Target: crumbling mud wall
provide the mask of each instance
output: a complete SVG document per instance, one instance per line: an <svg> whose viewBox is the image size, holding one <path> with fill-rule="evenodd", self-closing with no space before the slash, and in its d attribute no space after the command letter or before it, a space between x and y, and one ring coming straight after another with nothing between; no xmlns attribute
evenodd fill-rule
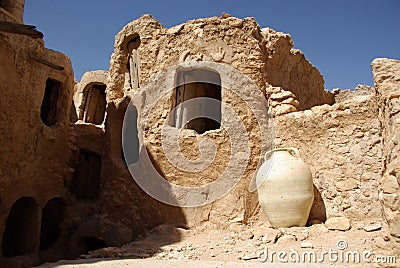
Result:
<svg viewBox="0 0 400 268"><path fill-rule="evenodd" d="M293 48L294 43L290 35L281 32L277 32L269 28L262 29L263 41L262 43L265 50L265 62L263 75L270 86L283 88L283 90L292 92L299 102L297 109L302 110L310 109L311 107L324 104L334 104L334 96L331 92L324 90L324 80L318 69L309 62L301 51Z"/></svg>
<svg viewBox="0 0 400 268"><path fill-rule="evenodd" d="M114 100L136 91L128 86L126 82L129 78L129 72L128 68L129 56L127 45L133 38L140 38L140 45L137 50L140 58L140 67L139 84L143 85L151 75L172 66L186 62L213 61L228 64L234 66L250 77L260 87L264 87L265 81L260 73L263 67L263 57L262 52L258 45L260 41L252 35L259 32L259 28L254 19L249 18L244 20L230 17L202 19L188 22L169 29L164 28L151 15L145 15L139 19L129 24L116 36L115 49L111 60L110 79L108 90L108 100ZM190 182L181 180L188 177L192 183L199 182L204 183L215 180L221 170L225 168L228 156L220 150L230 150L229 142L221 131L208 134L206 138L212 138L218 145L218 158L208 170L200 174L193 174L171 173L172 170L176 172L161 153L162 145L159 140L162 123L173 108L170 96L166 95L163 103L158 106L150 120L150 132L146 133L146 138L144 150L148 150L151 155L153 161L169 181L178 181L183 185ZM240 218L244 220L249 217L249 210L253 210L257 201L255 196L245 197L250 194L245 191L237 190L225 200L223 205L209 206L202 208L185 209L186 223L192 225L211 218L216 221L221 221L222 217L226 219ZM192 131L185 131L181 140L186 156L194 157L198 156L198 143L204 138ZM258 156L252 159L252 172L246 177L251 178L255 171L258 161ZM222 88L222 97L233 102L234 96L229 97ZM232 202L240 204L235 207L231 207ZM254 151L252 155L259 155L259 151ZM237 189L247 188L243 185ZM138 122L139 127L144 122Z"/></svg>
<svg viewBox="0 0 400 268"><path fill-rule="evenodd" d="M400 243L400 185L400 148L399 144L400 138L400 60L379 58L372 61L372 66L376 93L378 99L379 115L382 131L382 149L383 155L381 164L382 176L379 182L380 200L382 203L385 220L389 223L391 235Z"/></svg>
<svg viewBox="0 0 400 268"><path fill-rule="evenodd" d="M73 151L68 145L72 142L70 134L69 117L74 84L73 72L70 60L65 54L43 48L43 40L19 34L0 31L0 90L2 94L0 101L0 122L2 126L0 130L0 160L2 164L0 172L0 240L2 244L1 262L11 262L21 255L29 255L31 258L25 258L25 265L33 265L39 258L38 252L48 250L67 235L60 230L69 225L68 220L62 221L58 217L52 218L52 215L61 215L68 210L70 204L67 191L64 185L72 177L71 162ZM53 221L54 225L49 223Z"/></svg>
<svg viewBox="0 0 400 268"><path fill-rule="evenodd" d="M74 94L73 99L74 101L76 121L80 120L87 123L92 123L96 125L101 125L104 120L106 107L105 96L105 92L108 81L109 74L108 71L97 70L97 71L86 72L82 77L81 81L75 86ZM102 95L104 95L104 100L102 100Z"/></svg>
<svg viewBox="0 0 400 268"><path fill-rule="evenodd" d="M1 249L0 266L22 265L31 266L38 262L76 256L89 250L107 246L119 246L140 237L144 230L163 223L174 223L192 226L208 220L223 225L264 217L260 211L256 192L250 192L249 187L264 152L273 147L297 147L312 170L315 188L315 200L309 219L309 225L334 216L344 216L356 222L388 221L392 237L400 238L399 216L399 86L400 64L398 60L378 59L373 62L375 88L361 87L354 92L326 92L322 75L293 44L290 35L259 27L254 18L238 19L225 13L219 17L192 20L171 28L165 28L150 15L145 15L125 26L116 37L109 71L97 71L86 73L79 84L75 85L71 63L67 55L44 48L42 33L22 24L24 1L2 0L0 4L0 22L13 22L0 24L0 125L0 163L0 233ZM196 207L174 206L157 200L144 191L131 176L148 172L149 164L169 182L184 186L199 186L215 181L228 167L230 157L239 163L247 161L239 182L230 192L214 202ZM193 71L218 77L219 83L194 82L187 88L194 88L198 98L213 91L211 97L230 106L245 128L237 131L248 136L248 144L232 154L234 146L226 128L231 118L227 108L220 108L220 122L195 121L200 123L171 120L169 115L185 98L185 80ZM187 163L178 170L167 156L162 141L163 125L166 129L167 141L179 148L171 156L178 157L179 152L187 159L202 165L202 153L213 153L207 140L214 144L216 153L210 165L198 172L188 171ZM134 141L133 154L128 154L123 146L127 132ZM145 154L149 155L148 163L140 161ZM178 235L165 243L180 241ZM173 136L174 131L183 128L179 136ZM126 120L127 110L131 118Z"/></svg>
<svg viewBox="0 0 400 268"><path fill-rule="evenodd" d="M103 242L107 246L120 246L127 243L140 236L145 230L166 222L176 222L184 225L186 221L179 208L164 205L151 198L136 185L129 172L124 157L122 146L122 135L123 121L129 100L124 98L114 102L106 102L106 98L111 94L108 88L109 72L100 70L85 73L80 82L75 88L74 101L75 110L74 138L74 146L77 153L74 158L75 163L74 176L68 185L74 198L75 214L78 219L75 223L75 229L71 236L70 242L74 253L78 254L85 250L85 242L88 238ZM103 115L103 119L95 120L99 113ZM100 99L104 97L104 102Z"/></svg>
<svg viewBox="0 0 400 268"><path fill-rule="evenodd" d="M272 85L282 85L283 89L293 95L295 111L305 109L318 104L333 104L333 94L326 92L323 87L323 80L317 69L310 64L298 50L295 54L291 49L292 43L289 35L283 35L272 30L262 31L254 18L240 19L224 14L220 17L216 17L194 20L166 29L150 15L145 15L124 27L116 37L114 51L110 63L110 76L107 88L107 100L108 106L106 124L106 134L109 143L106 155L112 159L106 163L112 163L120 159L120 149L116 143L120 134L117 130L119 126L113 118L120 111L109 114L111 110L118 110L126 97L132 99L134 93L151 95L151 91L145 93L142 88L152 75L176 65L197 62L213 62L225 64L233 67L246 76L258 87L258 92L269 98L270 94L265 90ZM167 95L153 111L154 115L148 121L146 136L143 142L159 172L169 181L189 186L214 181L227 165L230 148L229 140L223 130L214 130L200 134L192 130L183 130L179 139L183 154L190 159L199 157L199 143L206 138L211 139L217 146L218 153L214 163L202 173L185 174L174 169L162 153L163 149L160 138L162 124L174 106L174 95ZM242 180L236 188L222 199L204 207L183 209L187 224L191 225L210 220L217 222L226 222L233 220L245 222L258 211L257 194L248 192L248 186L257 169L262 149L256 136L257 129L249 126L256 126L249 109L222 85L221 92L223 101L234 107L242 119L252 140L250 161ZM139 115L138 128L144 123L140 117L140 110L137 106ZM169 85L173 91L174 83ZM244 94L253 95L252 91ZM238 204L232 207L232 203ZM268 117L267 111L264 116Z"/></svg>
<svg viewBox="0 0 400 268"><path fill-rule="evenodd" d="M24 10L25 0L2 0L0 3L0 21L11 21L19 23L23 23L23 18Z"/></svg>

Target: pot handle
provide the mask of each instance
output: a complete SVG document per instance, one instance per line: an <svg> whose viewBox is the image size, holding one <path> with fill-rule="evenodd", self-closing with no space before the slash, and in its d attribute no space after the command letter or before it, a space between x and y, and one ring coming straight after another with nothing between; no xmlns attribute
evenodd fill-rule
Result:
<svg viewBox="0 0 400 268"><path fill-rule="evenodd" d="M299 158L301 157L299 150L296 148L278 148L266 152L264 156L264 160L267 161L270 156L273 152L280 151L287 151L296 157Z"/></svg>

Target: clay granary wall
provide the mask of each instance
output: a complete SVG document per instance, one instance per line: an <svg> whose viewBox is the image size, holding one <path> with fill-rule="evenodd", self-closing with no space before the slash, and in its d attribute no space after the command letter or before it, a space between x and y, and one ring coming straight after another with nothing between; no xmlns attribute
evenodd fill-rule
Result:
<svg viewBox="0 0 400 268"><path fill-rule="evenodd" d="M73 175L72 164L73 148L68 147L72 139L69 117L74 86L74 76L70 60L65 54L46 49L41 38L43 35L32 27L25 27L22 23L24 1L1 1L0 16L1 29L0 40L0 84L2 95L0 102L1 115L0 120L2 125L0 146L2 166L0 171L1 189L0 237L2 242L2 257L6 262L5 267L12 264L16 256L33 254L40 251L48 250L69 226L68 220L61 222L60 216L67 211L70 205L69 193L64 186Z"/></svg>
<svg viewBox="0 0 400 268"><path fill-rule="evenodd" d="M0 160L3 164L0 172L0 239L2 243L1 264L26 266L62 258L72 258L87 251L107 246L120 246L140 237L143 231L163 223L172 223L188 228L208 221L222 226L238 222L267 221L260 209L257 193L251 186L265 152L275 147L298 147L313 174L315 200L308 220L308 225L324 222L331 217L346 217L355 223L378 222L388 225L394 238L400 239L398 131L400 61L377 58L372 64L375 87L360 86L356 91L327 91L321 74L294 45L290 35L259 26L254 18L235 18L225 13L218 17L192 20L167 29L149 14L127 24L116 36L109 69L86 72L79 83L75 81L70 60L65 54L44 48L42 33L22 23L24 1L2 1L0 6L0 86L2 94L0 101ZM165 202L150 193L131 177L150 178L160 175L170 184L186 187L200 187L215 181L231 169L224 184L230 185L232 179L238 180L227 192L215 199L206 187L196 194L196 200L187 199L184 192ZM216 101L218 120L186 122L197 105L180 108L181 103L194 97L207 97ZM233 133L245 135L235 141ZM187 96L188 88L197 94ZM203 156L215 155L211 161Z"/></svg>

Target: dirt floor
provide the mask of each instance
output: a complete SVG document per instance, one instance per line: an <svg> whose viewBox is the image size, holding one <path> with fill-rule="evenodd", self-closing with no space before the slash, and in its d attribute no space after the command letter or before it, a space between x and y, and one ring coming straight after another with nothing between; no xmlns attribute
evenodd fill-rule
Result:
<svg viewBox="0 0 400 268"><path fill-rule="evenodd" d="M44 264L40 267L159 267L259 267L263 264L269 267L280 267L284 266L297 267L350 267L400 267L400 252L399 243L395 243L383 225L373 223L369 225L356 224L348 231L329 230L324 224L316 224L309 227L298 227L274 229L263 223L250 224L246 225L234 222L227 228L220 228L209 223L192 229L185 229L170 225L162 225L152 230L142 239L119 248L111 247L90 252L77 260Z"/></svg>

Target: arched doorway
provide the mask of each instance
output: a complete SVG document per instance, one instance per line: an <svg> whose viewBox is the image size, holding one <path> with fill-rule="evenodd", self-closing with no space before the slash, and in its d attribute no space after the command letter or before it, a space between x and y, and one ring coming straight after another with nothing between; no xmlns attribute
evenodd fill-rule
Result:
<svg viewBox="0 0 400 268"><path fill-rule="evenodd" d="M101 125L104 120L105 113L106 107L106 84L95 84L84 90L83 96L84 100L83 121L87 123L92 123L96 125Z"/></svg>
<svg viewBox="0 0 400 268"><path fill-rule="evenodd" d="M2 250L3 256L7 258L31 253L35 251L35 247L37 234L39 209L37 204L32 197L22 197L15 202L11 208L6 222L6 226L2 243Z"/></svg>
<svg viewBox="0 0 400 268"><path fill-rule="evenodd" d="M43 209L42 214L41 228L40 245L39 250L46 250L56 242L59 237L61 230L61 224L63 220L64 216L65 206L65 201L61 198L57 197L48 201Z"/></svg>

